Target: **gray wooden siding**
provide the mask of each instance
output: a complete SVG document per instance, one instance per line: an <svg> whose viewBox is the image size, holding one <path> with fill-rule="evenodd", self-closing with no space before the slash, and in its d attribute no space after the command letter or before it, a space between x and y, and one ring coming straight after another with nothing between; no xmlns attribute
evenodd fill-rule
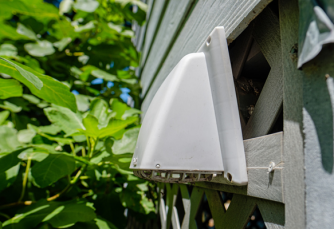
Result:
<svg viewBox="0 0 334 229"><path fill-rule="evenodd" d="M142 67L143 70L150 69L150 71L145 71L145 74L141 73L141 78L144 89L142 96L144 100L142 104L142 111L145 112L159 87L169 73L175 66L183 56L190 53L197 52L202 43L215 26L224 26L229 42L233 41L248 25L266 6L272 0L226 0L222 1L210 0L200 0L195 3L187 16L179 17L178 26L181 26L181 31L172 37L173 43L166 48L163 48L158 57L154 51L152 55L156 55L150 58L150 53L144 54L148 51L143 50L143 58L147 55L150 61L146 60ZM166 46L164 37L158 39L154 39L151 44L145 41L145 45L149 44L154 47ZM164 21L168 27L168 22L174 21L169 17L174 17L174 14L165 14L161 14L162 19L157 19ZM181 9L177 8L177 10L181 10L188 12L185 8L189 7L189 5L184 6L185 2L189 3L189 1L177 1L182 5ZM167 30L166 26L157 27L156 33L160 33L160 30ZM162 0L155 0L154 5L161 1ZM175 7L170 2L168 7ZM172 25L175 31L176 25ZM161 56L166 58L161 58Z"/></svg>

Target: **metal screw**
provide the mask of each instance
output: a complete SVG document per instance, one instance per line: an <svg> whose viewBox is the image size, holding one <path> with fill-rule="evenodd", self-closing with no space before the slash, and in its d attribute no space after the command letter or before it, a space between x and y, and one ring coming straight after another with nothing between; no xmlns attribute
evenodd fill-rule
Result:
<svg viewBox="0 0 334 229"><path fill-rule="evenodd" d="M138 159L137 158L133 158L133 165L136 166L137 164Z"/></svg>
<svg viewBox="0 0 334 229"><path fill-rule="evenodd" d="M160 164L156 164L156 168L160 168Z"/></svg>
<svg viewBox="0 0 334 229"><path fill-rule="evenodd" d="M273 171L275 167L275 163L274 162L270 162L268 169L268 173L272 172Z"/></svg>

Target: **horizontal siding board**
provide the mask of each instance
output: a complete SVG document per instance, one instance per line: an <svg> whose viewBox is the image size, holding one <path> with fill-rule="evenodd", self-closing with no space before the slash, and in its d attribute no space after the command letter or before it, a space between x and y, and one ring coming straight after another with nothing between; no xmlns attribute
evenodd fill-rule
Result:
<svg viewBox="0 0 334 229"><path fill-rule="evenodd" d="M200 0L197 3L178 36L167 56L161 68L157 74L153 83L145 97L142 106L143 113L145 113L150 103L161 84L178 62L187 54L196 52L205 40L208 35L216 26L224 26L229 42L233 41L248 25L265 7L272 0L226 0L222 1L210 0Z"/></svg>
<svg viewBox="0 0 334 229"><path fill-rule="evenodd" d="M149 20L147 23L147 27L146 30L144 43L142 49L142 53L141 62L140 66L143 66L147 57L149 51L152 44L152 41L156 32L158 26L160 22L160 18L162 17L164 8L166 5L168 1L162 0L154 0L156 1L152 1L152 3Z"/></svg>
<svg viewBox="0 0 334 229"><path fill-rule="evenodd" d="M284 166L282 162L283 132L273 134L247 140L244 141L246 160L248 175L248 186L238 186L230 185L229 182L220 175L215 178L210 182L204 182L196 183L195 185L205 188L218 190L233 193L251 196L284 203L283 186L282 171ZM275 170L268 174L268 169L270 162L274 162L277 166Z"/></svg>
<svg viewBox="0 0 334 229"><path fill-rule="evenodd" d="M170 0L165 11L162 21L158 29L157 34L154 40L146 61L143 67L141 80L142 84L142 94L146 93L152 80L154 76L165 56L170 46L175 38L190 7L193 0L181 0L183 1L175 0Z"/></svg>

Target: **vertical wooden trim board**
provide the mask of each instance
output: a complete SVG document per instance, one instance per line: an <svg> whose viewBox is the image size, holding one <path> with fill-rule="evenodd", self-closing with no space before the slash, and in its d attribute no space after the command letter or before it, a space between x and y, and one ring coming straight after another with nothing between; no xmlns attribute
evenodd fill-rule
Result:
<svg viewBox="0 0 334 229"><path fill-rule="evenodd" d="M283 69L283 79L284 85L283 90L284 140L284 186L286 219L285 228L305 228L305 220L304 167L303 139L302 130L302 106L303 100L302 83L302 72L297 69L297 59L294 53L298 43L298 0L279 0L279 12L281 32Z"/></svg>

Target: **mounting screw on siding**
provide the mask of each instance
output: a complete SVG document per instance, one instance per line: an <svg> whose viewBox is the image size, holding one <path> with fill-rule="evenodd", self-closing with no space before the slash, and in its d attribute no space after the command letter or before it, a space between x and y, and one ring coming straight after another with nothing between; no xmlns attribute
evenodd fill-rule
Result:
<svg viewBox="0 0 334 229"><path fill-rule="evenodd" d="M266 173L269 173L273 171L275 167L275 163L274 162L270 162L268 169L268 172Z"/></svg>
<svg viewBox="0 0 334 229"><path fill-rule="evenodd" d="M160 168L160 164L156 164L156 168Z"/></svg>

